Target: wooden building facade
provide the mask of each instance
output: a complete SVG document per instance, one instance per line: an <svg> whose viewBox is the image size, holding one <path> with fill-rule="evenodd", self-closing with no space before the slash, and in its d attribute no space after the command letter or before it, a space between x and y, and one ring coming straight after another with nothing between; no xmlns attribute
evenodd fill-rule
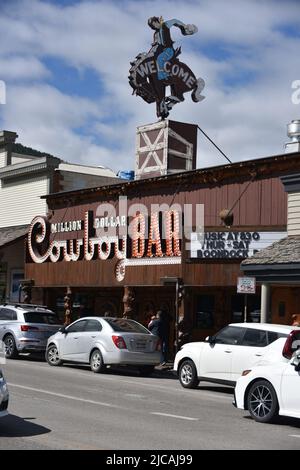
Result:
<svg viewBox="0 0 300 470"><path fill-rule="evenodd" d="M185 318L192 340L202 339L229 322L241 320L244 298L236 292L237 278L244 275L240 269L241 261L262 248L286 236L287 214L287 197L280 176L300 172L300 153L293 153L142 180L137 180L106 187L85 189L46 196L48 207L48 219L36 218L31 225L26 251L26 278L34 282L32 301L45 303L55 310L62 311L66 289L70 288L73 304L73 317L78 318L80 304L85 313L102 315L107 311L116 315L127 314L145 324L152 311L161 308L168 312L171 320L171 347L174 341L175 321L175 286L163 284L166 277L180 280L184 286L179 314ZM256 295L248 296L249 319L255 322L260 306L260 289L258 285ZM196 220L196 206L204 205L204 240L197 239L201 231ZM220 217L220 212L226 210L234 217L226 227ZM184 212L186 207L193 211L191 220ZM188 244L189 232L194 232L193 241ZM143 217L143 211L138 204L147 209L148 216ZM178 215L181 207L185 216ZM127 233L133 231L133 239ZM289 317L281 320L289 323Z"/></svg>

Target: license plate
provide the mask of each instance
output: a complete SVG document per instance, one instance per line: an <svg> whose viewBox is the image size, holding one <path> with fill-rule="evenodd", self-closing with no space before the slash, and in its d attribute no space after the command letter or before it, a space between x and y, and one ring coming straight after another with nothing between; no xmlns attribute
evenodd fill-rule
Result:
<svg viewBox="0 0 300 470"><path fill-rule="evenodd" d="M146 343L142 341L138 341L134 344L136 345L136 349L141 349L139 350L143 349L143 351L146 347Z"/></svg>

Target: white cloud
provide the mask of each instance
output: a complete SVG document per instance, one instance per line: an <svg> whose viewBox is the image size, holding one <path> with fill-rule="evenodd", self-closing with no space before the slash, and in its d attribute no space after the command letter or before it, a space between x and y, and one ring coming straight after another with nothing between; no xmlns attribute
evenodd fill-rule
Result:
<svg viewBox="0 0 300 470"><path fill-rule="evenodd" d="M18 80L25 81L23 80L42 79L48 77L51 75L49 71L39 60L33 57L8 56L10 57L0 57L0 68L1 78L7 80Z"/></svg>
<svg viewBox="0 0 300 470"><path fill-rule="evenodd" d="M11 0L0 18L1 41L0 46L0 79L36 80L34 84L16 86L8 82L7 106L3 107L3 127L17 131L23 143L54 154L71 161L107 165L116 168L134 168L135 126L156 121L155 106L146 104L139 98L132 96L127 80L129 64L136 54L150 48L152 32L147 25L147 17L161 14L166 18L176 17L199 27L198 35L183 38L173 27L172 34L178 45L182 45L182 60L190 66L197 76L202 76L206 81L205 100L199 104L193 103L187 94L185 102L172 109L171 119L198 123L233 160L238 160L280 153L287 138L285 134L288 121L299 117L299 108L291 102L292 81L300 78L297 61L300 39L284 36L278 27L299 22L300 4L294 1L221 0L154 1L85 1L66 7L35 0ZM66 65L75 67L79 70L92 69L97 73L106 94L95 101L67 95L46 84L48 71L43 60L49 57L60 58ZM198 166L226 162L199 134ZM227 60L208 57L201 50L202 44L207 48L222 45L230 55ZM224 77L236 78L241 72L254 74L255 80L224 84ZM84 126L84 133L77 132ZM112 117L118 118L114 124Z"/></svg>

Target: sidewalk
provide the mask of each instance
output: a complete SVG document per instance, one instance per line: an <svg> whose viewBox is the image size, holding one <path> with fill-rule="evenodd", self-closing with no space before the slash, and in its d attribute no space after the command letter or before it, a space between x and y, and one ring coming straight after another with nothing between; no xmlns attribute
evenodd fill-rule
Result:
<svg viewBox="0 0 300 470"><path fill-rule="evenodd" d="M155 366L155 373L156 373L161 376L172 377L176 377L176 373L173 370L173 362L168 362L163 365L161 365Z"/></svg>

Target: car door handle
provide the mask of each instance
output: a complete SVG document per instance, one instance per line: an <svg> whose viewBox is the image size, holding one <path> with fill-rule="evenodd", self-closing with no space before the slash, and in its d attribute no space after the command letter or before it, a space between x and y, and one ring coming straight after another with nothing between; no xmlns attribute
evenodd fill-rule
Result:
<svg viewBox="0 0 300 470"><path fill-rule="evenodd" d="M96 338L96 335L92 335L91 338Z"/></svg>
<svg viewBox="0 0 300 470"><path fill-rule="evenodd" d="M264 354L258 353L256 353L255 356L258 356L260 357Z"/></svg>
<svg viewBox="0 0 300 470"><path fill-rule="evenodd" d="M73 339L78 339L80 337L73 337Z"/></svg>
<svg viewBox="0 0 300 470"><path fill-rule="evenodd" d="M228 353L232 353L232 350L225 350L224 352Z"/></svg>

